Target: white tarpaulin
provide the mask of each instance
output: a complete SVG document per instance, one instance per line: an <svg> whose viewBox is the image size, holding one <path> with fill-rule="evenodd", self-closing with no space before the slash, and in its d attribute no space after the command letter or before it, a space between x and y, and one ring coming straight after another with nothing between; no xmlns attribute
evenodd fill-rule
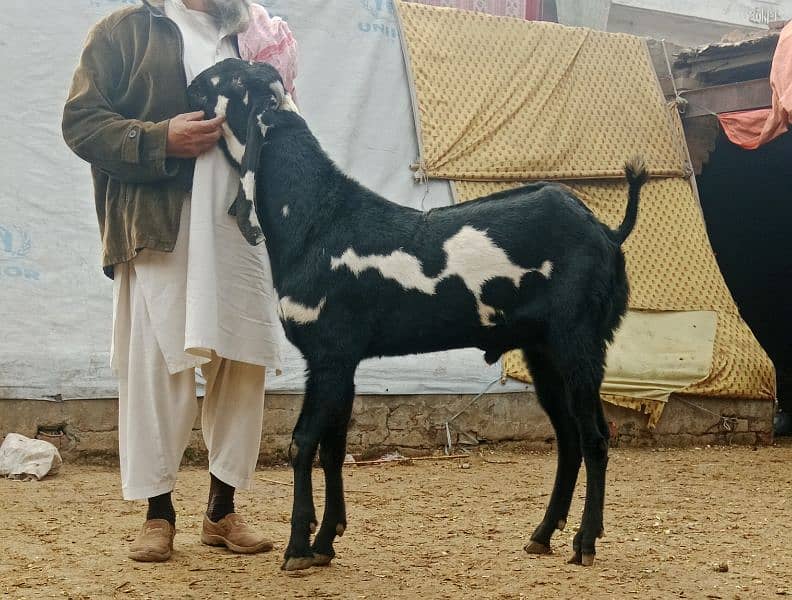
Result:
<svg viewBox="0 0 792 600"><path fill-rule="evenodd" d="M65 398L115 397L117 385L109 367L112 285L99 269L99 239L87 165L68 151L60 134L60 115L71 77L88 29L99 18L133 0L4 0L0 32L0 70L2 85L0 185L0 398L42 398L60 395ZM287 19L299 42L301 61L297 85L301 111L331 157L346 171L371 188L404 205L428 208L452 203L447 183L415 184L409 166L418 157L408 88L391 0L263 0L263 6ZM359 393L476 393L500 374L500 366L486 367L478 350L465 350L439 354L367 361L360 366L356 380ZM302 388L303 362L294 348L290 350L283 376L269 378L270 391L295 391ZM513 382L496 391L525 389Z"/></svg>

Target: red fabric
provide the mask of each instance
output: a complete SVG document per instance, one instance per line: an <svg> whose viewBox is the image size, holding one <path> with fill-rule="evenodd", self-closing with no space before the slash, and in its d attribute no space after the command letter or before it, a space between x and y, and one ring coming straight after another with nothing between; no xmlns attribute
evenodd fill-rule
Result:
<svg viewBox="0 0 792 600"><path fill-rule="evenodd" d="M781 32L773 59L770 76L770 84L772 92L772 108L718 114L719 121L729 139L738 146L747 149L754 149L774 139L787 131L792 115L792 20Z"/></svg>

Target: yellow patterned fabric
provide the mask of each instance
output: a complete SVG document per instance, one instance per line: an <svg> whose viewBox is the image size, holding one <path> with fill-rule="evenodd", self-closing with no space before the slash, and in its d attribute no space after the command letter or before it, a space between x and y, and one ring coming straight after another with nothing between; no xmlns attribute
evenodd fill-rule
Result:
<svg viewBox="0 0 792 600"><path fill-rule="evenodd" d="M421 154L420 168L427 177L452 179L459 202L517 186L517 181L559 180L570 187L603 222L614 228L622 221L628 197L623 167L626 157L642 154L652 177L643 190L637 226L624 246L631 289L630 309L642 311L711 311L718 314L709 375L681 389L685 395L772 400L776 396L774 367L741 317L717 265L698 204L686 175L687 153L678 114L665 103L644 41L640 38L400 2L396 0L416 114ZM650 426L658 423L665 401L608 394L606 400L648 413ZM531 381L520 351L504 356L504 374L518 379Z"/></svg>
<svg viewBox="0 0 792 600"><path fill-rule="evenodd" d="M640 152L653 176L681 176L685 173L686 155L676 131L675 116L665 103L644 41L634 36L606 33L542 22L534 22L397 1L406 56L412 70L412 86L419 116L422 168L427 176L459 180L489 180L622 178L625 159Z"/></svg>

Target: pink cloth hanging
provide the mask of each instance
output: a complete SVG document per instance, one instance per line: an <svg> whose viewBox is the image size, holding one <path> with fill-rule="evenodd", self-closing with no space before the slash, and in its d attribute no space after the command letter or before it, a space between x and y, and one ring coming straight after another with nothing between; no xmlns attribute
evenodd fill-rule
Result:
<svg viewBox="0 0 792 600"><path fill-rule="evenodd" d="M770 76L770 84L772 92L772 108L718 114L718 118L728 138L737 145L746 149L754 149L774 139L787 131L792 115L792 20L781 31L773 59Z"/></svg>
<svg viewBox="0 0 792 600"><path fill-rule="evenodd" d="M244 60L269 63L278 70L282 78L287 92L295 96L295 81L297 74L297 43L288 26L280 17L271 17L265 8L254 2L251 6L251 21L247 30L242 33L238 34L238 41L240 56Z"/></svg>

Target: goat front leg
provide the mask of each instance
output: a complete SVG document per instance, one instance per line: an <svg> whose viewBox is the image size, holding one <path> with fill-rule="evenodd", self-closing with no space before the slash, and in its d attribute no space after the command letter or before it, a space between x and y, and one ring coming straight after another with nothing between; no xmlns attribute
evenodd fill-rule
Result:
<svg viewBox="0 0 792 600"><path fill-rule="evenodd" d="M320 459L325 475L325 508L321 526L312 547L314 554L314 564L318 566L328 565L335 556L333 545L335 538L343 535L347 526L347 522L343 487L342 468L346 451L346 423L344 423L344 432L335 432L324 437L320 445Z"/></svg>
<svg viewBox="0 0 792 600"><path fill-rule="evenodd" d="M346 451L347 432L354 399L354 368L337 368L323 376L319 374L320 385L327 391L323 393L322 412L325 416L321 419L324 431L320 441L320 459L325 477L325 508L321 526L312 547L314 554L314 564L318 566L328 565L335 556L333 545L336 537L344 534L347 524L342 475L342 469Z"/></svg>
<svg viewBox="0 0 792 600"><path fill-rule="evenodd" d="M343 534L346 524L346 517L341 469L345 455L347 429L351 413L354 394L354 367L345 368L340 361L335 361L332 369L311 368L306 387L306 399L293 436L296 452L293 458L294 474L294 499L291 536L282 568L286 570L296 570L308 568L315 565L328 565L334 556L333 543L336 536ZM326 500L322 527L312 548L309 544L310 535L316 531L317 525L312 495L311 470L318 443L321 442L320 457L325 474Z"/></svg>
<svg viewBox="0 0 792 600"><path fill-rule="evenodd" d="M290 538L284 556L284 561L281 568L287 571L305 569L313 566L314 559L313 552L310 547L310 535L316 531L317 523L312 493L311 471L318 444L318 435L314 435L309 427L302 427L300 422L304 420L302 414L293 434L291 459L294 473L293 506L292 510Z"/></svg>
<svg viewBox="0 0 792 600"><path fill-rule="evenodd" d="M318 412L320 404L318 400L315 378L312 372L309 372L303 406L293 433L290 451L294 480L290 538L284 556L284 561L280 569L289 571L310 568L313 564L313 552L310 547L310 535L316 531L317 523L312 493L311 472L321 433L321 423Z"/></svg>

